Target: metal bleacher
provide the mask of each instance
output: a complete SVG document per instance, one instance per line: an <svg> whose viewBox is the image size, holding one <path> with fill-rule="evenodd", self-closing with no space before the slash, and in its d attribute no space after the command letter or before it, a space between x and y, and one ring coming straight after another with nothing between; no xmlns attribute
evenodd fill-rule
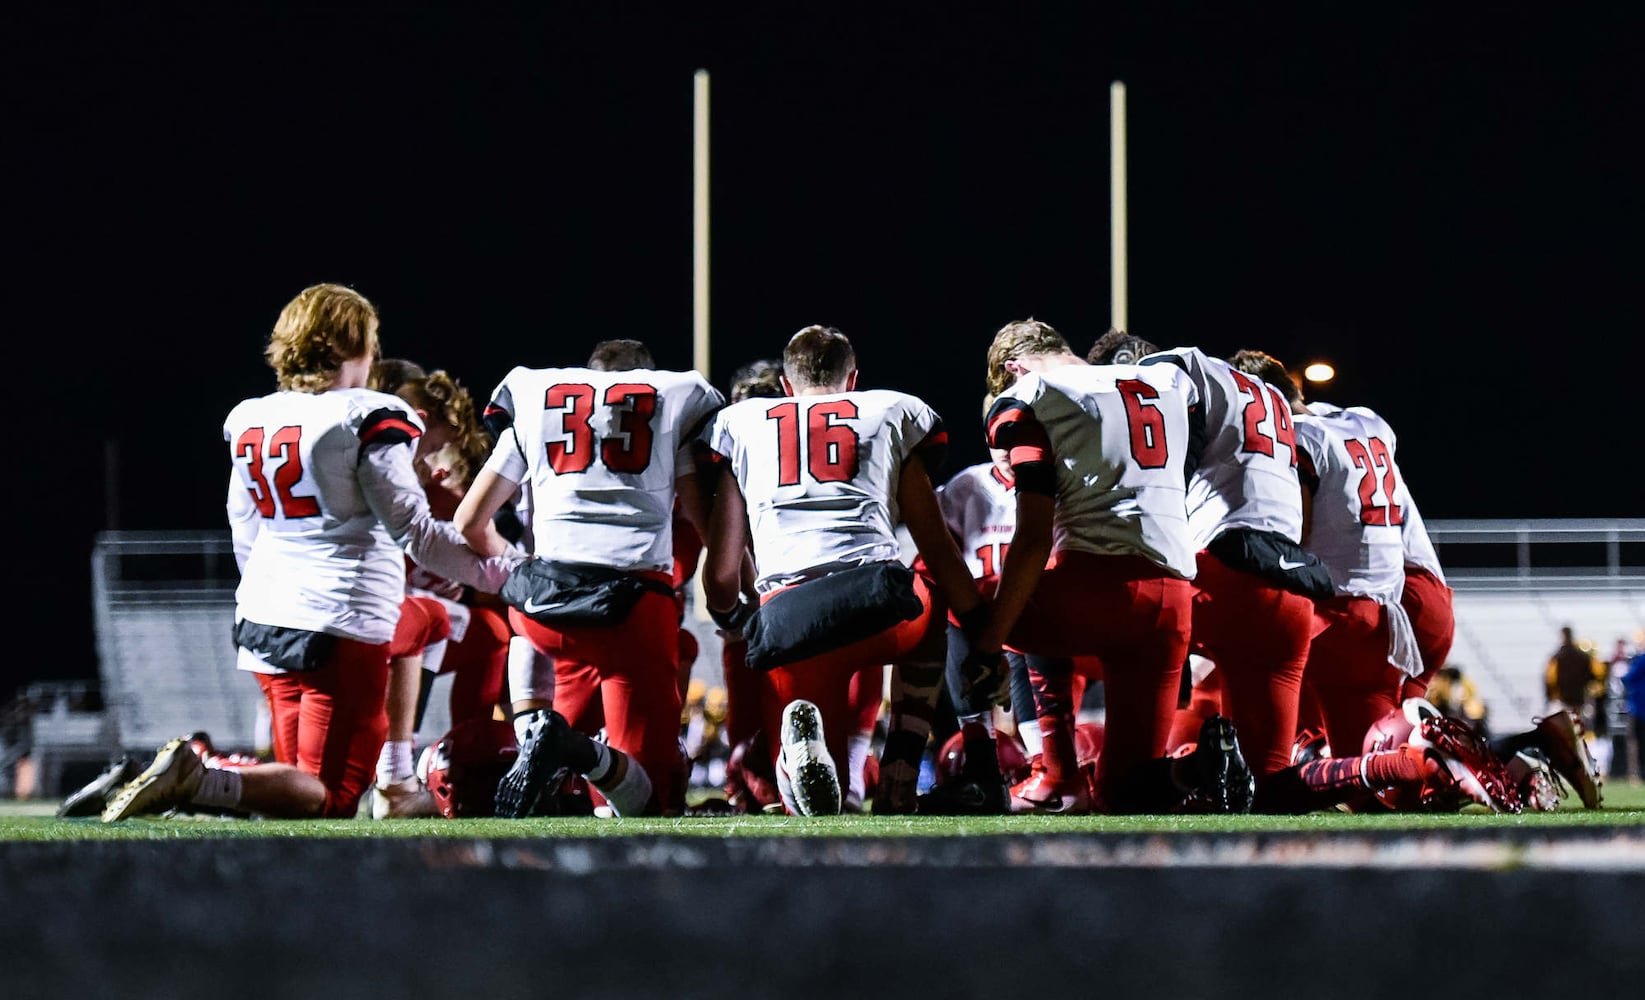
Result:
<svg viewBox="0 0 1645 1000"><path fill-rule="evenodd" d="M93 601L100 675L112 749L148 752L168 739L196 730L206 730L220 747L254 748L261 695L254 679L235 668L231 635L237 572L227 531L219 532L100 532L92 556Z"/></svg>
<svg viewBox="0 0 1645 1000"><path fill-rule="evenodd" d="M1519 721L1544 711L1544 670L1559 641L1559 628L1569 625L1578 641L1591 641L1601 658L1608 655L1618 637L1631 640L1645 625L1645 519L1546 519L1538 520L1448 520L1427 522L1455 596L1456 635L1449 661L1473 679L1493 718Z"/></svg>

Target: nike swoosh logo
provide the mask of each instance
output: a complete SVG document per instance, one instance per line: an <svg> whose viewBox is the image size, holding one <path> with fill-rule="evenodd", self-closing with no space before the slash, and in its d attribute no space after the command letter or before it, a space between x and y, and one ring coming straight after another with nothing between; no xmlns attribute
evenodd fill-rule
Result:
<svg viewBox="0 0 1645 1000"><path fill-rule="evenodd" d="M541 604L532 599L528 599L523 605L521 610L528 615L537 614L557 606L552 604Z"/></svg>
<svg viewBox="0 0 1645 1000"><path fill-rule="evenodd" d="M1287 561L1282 558L1279 563L1280 569L1288 571L1297 569L1309 565L1305 562L1291 562Z"/></svg>

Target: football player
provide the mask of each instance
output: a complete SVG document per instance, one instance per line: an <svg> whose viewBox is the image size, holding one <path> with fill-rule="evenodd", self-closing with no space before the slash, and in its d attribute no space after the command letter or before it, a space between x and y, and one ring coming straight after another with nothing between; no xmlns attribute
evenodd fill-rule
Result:
<svg viewBox="0 0 1645 1000"><path fill-rule="evenodd" d="M1404 561L1404 584L1399 601L1410 620L1423 666L1421 675L1405 679L1402 688L1402 698L1422 697L1434 675L1445 663L1454 639L1453 593L1446 580L1437 553L1403 476L1400 482L1406 491L1399 506L1403 513L1401 527ZM1315 400L1307 405L1316 414L1328 416L1341 412L1341 408ZM1365 407L1350 407L1352 411L1375 420L1382 419ZM1393 431L1389 428L1389 448L1393 447Z"/></svg>
<svg viewBox="0 0 1645 1000"><path fill-rule="evenodd" d="M471 720L490 720L501 699L511 632L501 600L440 576L407 559L408 595L391 649L391 674L388 700L389 734L379 761L372 797L372 817L379 819L437 815L437 801L413 770L413 747L435 676L451 673L450 716L454 727ZM444 428L445 446L419 453L417 469L435 517L449 521L469 484L491 450L491 439L479 420L469 391L443 369L430 372L404 359L381 359L374 368L373 381L381 391L390 391L410 403L427 426Z"/></svg>
<svg viewBox="0 0 1645 1000"><path fill-rule="evenodd" d="M1191 544L1196 553L1193 644L1212 661L1222 711L1239 729L1241 746L1257 777L1259 794L1264 777L1290 765L1303 672L1315 626L1314 600L1332 596L1331 578L1317 557L1301 548L1302 508L1296 467L1298 450L1287 397L1277 388L1191 346L1162 351L1142 338L1112 330L1094 345L1087 358L1095 364L1109 363L1117 356L1132 356L1142 365L1168 364L1183 370L1198 391L1204 431L1198 463L1189 480L1186 501Z"/></svg>
<svg viewBox="0 0 1645 1000"><path fill-rule="evenodd" d="M788 809L800 815L837 814L843 806L836 761L845 761L853 719L849 698L850 679L861 670L894 663L891 725L882 755L875 810L911 811L941 672L944 603L968 612L980 602L944 524L927 469L941 466L947 437L937 413L916 397L888 390L857 390L856 355L848 338L836 329L811 325L792 336L783 354L784 399L752 398L725 408L715 419L705 439L726 470L716 487L704 581L710 612L723 627L748 635L747 662L769 672L770 696L764 706L766 732L782 734L774 747L779 787ZM895 528L904 521L931 574L928 580L904 567ZM744 578L757 564L757 578Z"/></svg>
<svg viewBox="0 0 1645 1000"><path fill-rule="evenodd" d="M1195 559L1185 506L1186 482L1197 461L1199 391L1176 365L1089 365L1050 324L1028 319L1008 324L997 333L988 352L988 389L998 395L988 420L989 446L1007 452L1016 489L1016 525L990 613L967 651L968 674L987 684L1004 645L1048 656L1094 655L1102 660L1106 700L1105 747L1096 767L1101 809L1113 812L1169 811L1195 795L1217 809L1249 809L1249 778L1230 724L1220 716L1208 721L1199 743L1202 752L1178 762L1164 757L1190 634ZM1052 715L1041 715L1045 771L1013 790L1013 810L1057 813L1088 811L1094 803L1078 774L1073 728Z"/></svg>
<svg viewBox="0 0 1645 1000"><path fill-rule="evenodd" d="M946 813L996 813L1008 811L1008 787L1025 781L1034 771L1017 775L997 757L992 693L966 689L962 667L966 645L957 620L951 616L948 628L950 636L947 675L948 692L958 717L964 752L950 756L964 764L950 780L938 784L921 808ZM991 595L998 586L999 572L1015 526L1016 500L1008 456L1003 450L991 450L990 460L959 471L938 490L938 498L947 524L982 596ZM1073 671L1070 663L1039 664L1040 658L1008 649L1006 655L1010 679L1010 701L1016 723L1016 734L1031 768L1044 768L1035 684L1044 689L1043 676L1061 677ZM1056 703L1058 687L1052 684L1044 710L1069 726L1074 725L1075 698ZM985 398L984 419L995 399Z"/></svg>
<svg viewBox="0 0 1645 1000"><path fill-rule="evenodd" d="M568 771L584 775L620 816L681 811L685 800L680 764L679 613L674 591L673 512L677 497L688 518L701 525L702 509L690 443L700 426L724 403L722 395L697 373L658 370L646 345L632 339L599 343L585 367L513 369L493 393L487 412L502 430L496 447L456 512L456 525L477 545L494 516L525 484L534 551L507 588L511 624L554 668L511 680L512 710L522 749L497 791L497 815L515 817L529 815L545 793L552 794ZM609 743L597 741L571 721L596 702L592 684L555 691L554 672L597 677L598 702Z"/></svg>
<svg viewBox="0 0 1645 1000"><path fill-rule="evenodd" d="M402 399L367 388L379 347L377 312L364 296L342 285L324 284L307 287L282 309L264 354L278 381L278 391L236 404L223 423L233 468L226 503L241 580L236 595L237 666L255 674L270 705L276 763L243 768L207 768L182 736L162 747L149 767L111 799L101 816L106 822L186 804L288 818L354 816L385 741L389 649L406 589L405 555L453 580L497 592L521 556L493 533L484 556L477 555L450 526L434 517L413 466L424 423Z"/></svg>
<svg viewBox="0 0 1645 1000"><path fill-rule="evenodd" d="M1403 528L1408 497L1394 455L1394 437L1386 422L1368 410L1342 410L1316 415L1304 402L1299 386L1280 361L1262 352L1245 350L1229 359L1235 368L1283 390L1294 418L1303 514L1302 544L1328 568L1335 594L1315 605L1324 625L1311 644L1303 683L1315 695L1328 739L1336 746L1358 747L1372 724L1400 706L1400 691L1406 679L1420 676L1424 670L1409 616L1398 602L1405 577Z"/></svg>

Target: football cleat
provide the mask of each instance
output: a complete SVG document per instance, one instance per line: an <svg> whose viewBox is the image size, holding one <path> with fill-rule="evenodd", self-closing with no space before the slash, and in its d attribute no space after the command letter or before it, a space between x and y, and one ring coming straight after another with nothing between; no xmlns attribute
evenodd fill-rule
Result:
<svg viewBox="0 0 1645 1000"><path fill-rule="evenodd" d="M1443 800L1457 792L1498 813L1520 813L1523 807L1518 788L1501 762L1472 728L1456 719L1440 716L1426 716L1412 734L1411 745L1429 750L1443 766L1445 777L1438 784L1424 790L1423 805L1427 808L1444 808L1449 804Z"/></svg>
<svg viewBox="0 0 1645 1000"><path fill-rule="evenodd" d="M727 800L737 813L759 813L775 804L781 811L781 801L775 772L764 731L759 730L733 748L727 762L724 789Z"/></svg>
<svg viewBox="0 0 1645 1000"><path fill-rule="evenodd" d="M373 820L438 817L441 813L439 805L430 789L414 775L385 786L380 784L373 786L371 812Z"/></svg>
<svg viewBox="0 0 1645 1000"><path fill-rule="evenodd" d="M101 812L103 823L117 822L135 815L158 813L186 804L199 786L206 769L204 764L190 746L187 737L179 737L163 745L148 768L118 791Z"/></svg>
<svg viewBox="0 0 1645 1000"><path fill-rule="evenodd" d="M1195 749L1174 768L1173 776L1185 794L1180 811L1194 813L1249 813L1255 796L1255 779L1239 747L1235 727L1222 715L1212 715L1203 722Z"/></svg>
<svg viewBox="0 0 1645 1000"><path fill-rule="evenodd" d="M537 710L535 719L527 726L524 740L512 765L497 786L494 798L494 815L503 818L523 818L533 814L542 798L555 796L571 770L563 764L562 733L569 726L563 716L552 710Z"/></svg>
<svg viewBox="0 0 1645 1000"><path fill-rule="evenodd" d="M919 811L918 781L919 771L917 766L906 761L897 760L882 764L871 806L873 815L907 815Z"/></svg>
<svg viewBox="0 0 1645 1000"><path fill-rule="evenodd" d="M1041 757L1032 759L1030 776L1010 789L1007 811L1013 814L1074 815L1089 813L1092 809L1090 787L1082 773L1077 772L1074 778L1060 782L1053 781L1046 770Z"/></svg>
<svg viewBox="0 0 1645 1000"><path fill-rule="evenodd" d="M785 707L782 718L782 745L778 761L779 785L786 784L795 813L805 816L837 815L841 812L842 798L836 765L824 742L823 722L816 704L797 698Z"/></svg>
<svg viewBox="0 0 1645 1000"><path fill-rule="evenodd" d="M1603 800L1601 788L1602 778L1584 738L1580 722L1568 711L1561 710L1547 717L1535 720L1536 747L1541 750L1555 773L1574 789L1587 809L1598 809Z"/></svg>
<svg viewBox="0 0 1645 1000"><path fill-rule="evenodd" d="M128 755L123 755L113 761L95 778L65 798L56 813L57 818L72 818L98 816L112 797L124 786L136 778L142 771L140 764Z"/></svg>
<svg viewBox="0 0 1645 1000"><path fill-rule="evenodd" d="M1507 764L1508 775L1515 782L1525 808L1538 811L1554 811L1558 809L1561 799L1559 783L1543 754L1535 748L1528 748L1517 753Z"/></svg>
<svg viewBox="0 0 1645 1000"><path fill-rule="evenodd" d="M1293 744L1290 763L1296 765L1307 763L1331 756L1331 749L1327 741L1326 735L1322 730L1310 729L1302 729L1297 735Z"/></svg>

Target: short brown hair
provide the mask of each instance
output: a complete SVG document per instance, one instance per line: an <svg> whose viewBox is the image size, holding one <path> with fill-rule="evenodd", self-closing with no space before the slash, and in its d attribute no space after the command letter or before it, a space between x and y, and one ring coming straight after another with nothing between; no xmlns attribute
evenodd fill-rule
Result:
<svg viewBox="0 0 1645 1000"><path fill-rule="evenodd" d="M1142 357L1159 352L1159 348L1150 341L1115 328L1110 328L1092 347L1085 357L1088 362L1096 365L1119 364L1136 364Z"/></svg>
<svg viewBox="0 0 1645 1000"><path fill-rule="evenodd" d="M649 348L642 341L631 339L613 339L599 342L592 351L587 367L598 371L625 371L639 369L655 369L656 365Z"/></svg>
<svg viewBox="0 0 1645 1000"><path fill-rule="evenodd" d="M1228 359L1230 365L1243 373L1257 377L1281 390L1293 406L1300 405L1303 399L1299 384L1279 360L1262 351L1242 349Z"/></svg>
<svg viewBox="0 0 1645 1000"><path fill-rule="evenodd" d="M997 332L988 350L987 359L987 391L995 395L1007 390L1016 377L1004 369L1005 362L1036 354L1073 353L1065 337L1047 323L1029 318L1008 323Z"/></svg>
<svg viewBox="0 0 1645 1000"><path fill-rule="evenodd" d="M331 387L344 362L369 355L375 360L380 350L377 334L379 319L375 306L360 293L339 284L317 284L304 289L281 310L264 352L265 360L276 373L280 389L316 393Z"/></svg>
<svg viewBox="0 0 1645 1000"><path fill-rule="evenodd" d="M820 325L813 325L796 332L785 348L783 356L783 373L793 385L810 388L829 387L843 384L849 374L856 366L855 354L849 339L837 329Z"/></svg>
<svg viewBox="0 0 1645 1000"><path fill-rule="evenodd" d="M422 366L413 360L402 358L379 358L373 365L370 380L370 387L383 393L396 394L400 387L411 381L425 378L428 374Z"/></svg>

